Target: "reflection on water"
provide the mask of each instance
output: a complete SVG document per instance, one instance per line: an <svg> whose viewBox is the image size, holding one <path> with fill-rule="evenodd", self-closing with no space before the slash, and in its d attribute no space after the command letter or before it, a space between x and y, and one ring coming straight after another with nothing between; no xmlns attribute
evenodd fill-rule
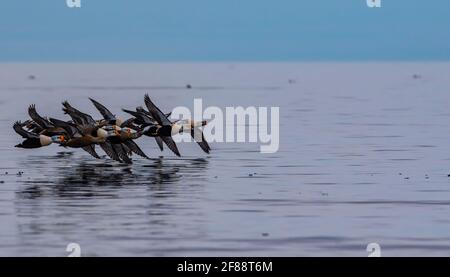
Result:
<svg viewBox="0 0 450 277"><path fill-rule="evenodd" d="M112 193L127 186L146 185L151 190L160 190L169 189L171 185L181 180L182 175L186 173L195 174L196 171L203 172L207 170L208 160L203 158L187 160L183 160L184 164L178 164L164 163L164 159L145 160L145 164L139 164L132 166L89 161L83 157L82 159L73 157L73 153L60 152L57 155L43 158L42 156L31 156L21 164L21 168L28 168L33 167L37 164L41 167L46 170L44 178L35 178L23 181L23 189L17 192L18 197L32 199L44 196L63 197L94 197L105 196L105 193Z"/></svg>
<svg viewBox="0 0 450 277"><path fill-rule="evenodd" d="M86 159L86 156L78 156L70 152L60 152L53 156L31 156L21 159L20 167L40 171L32 178L26 178L31 173L29 169L18 179L15 204L17 217L19 218L17 235L30 247L50 233L56 233L65 237L77 237L76 241L83 241L85 234L101 231L100 236L109 236L126 240L139 240L138 232L147 240L147 236L167 233L164 228L173 228L178 225L171 218L188 207L182 203L188 194L197 194L203 190L196 182L202 182L207 171L209 162L207 158L199 158L171 159L159 158L148 160L137 160L133 166L119 164L111 161L99 161ZM105 221L109 222L113 217L112 226L102 226ZM113 255L117 252L110 252L102 255ZM51 256L59 252L49 252ZM137 246L134 251L140 251ZM95 250L90 254L95 256ZM149 254L148 250L142 253ZM108 231L101 230L106 227ZM127 232L134 229L133 233Z"/></svg>

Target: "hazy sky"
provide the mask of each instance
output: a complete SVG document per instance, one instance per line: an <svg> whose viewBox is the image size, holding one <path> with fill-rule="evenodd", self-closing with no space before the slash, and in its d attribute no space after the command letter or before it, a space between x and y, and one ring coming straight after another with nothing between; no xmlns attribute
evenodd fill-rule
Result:
<svg viewBox="0 0 450 277"><path fill-rule="evenodd" d="M0 61L226 61L271 61L328 60L450 60L450 0L382 0L382 8L368 8L365 0L125 0L82 0L82 8L72 10L66 6L66 0L0 0Z"/></svg>

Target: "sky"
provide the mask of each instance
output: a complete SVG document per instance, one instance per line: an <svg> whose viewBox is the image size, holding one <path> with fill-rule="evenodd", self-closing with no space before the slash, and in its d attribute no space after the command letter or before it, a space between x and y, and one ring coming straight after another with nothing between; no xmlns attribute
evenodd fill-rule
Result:
<svg viewBox="0 0 450 277"><path fill-rule="evenodd" d="M381 0L382 8L369 8L364 0L81 0L82 8L68 8L65 0L2 0L0 4L0 62L135 62L158 61L372 61L450 61L450 0Z"/></svg>

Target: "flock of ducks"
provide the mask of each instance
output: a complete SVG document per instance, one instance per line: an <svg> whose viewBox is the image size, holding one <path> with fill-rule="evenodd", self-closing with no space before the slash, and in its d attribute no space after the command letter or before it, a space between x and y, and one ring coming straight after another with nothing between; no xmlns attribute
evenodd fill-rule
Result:
<svg viewBox="0 0 450 277"><path fill-rule="evenodd" d="M111 159L123 163L132 164L132 153L148 159L148 157L134 141L142 136L153 137L162 152L164 144L176 155L181 156L172 135L189 132L194 139L205 153L209 153L211 149L204 138L201 127L206 125L207 121L196 122L189 120L180 120L172 122L169 118L171 113L165 115L151 100L147 93L144 98L146 109L138 106L135 111L123 109L123 111L133 116L129 119L124 121L112 113L103 105L93 99L89 98L104 119L96 120L90 115L82 112L73 107L66 101L62 103L64 112L72 119L68 121L44 117L38 114L35 105L30 105L28 111L31 120L14 122L13 129L25 140L14 147L30 149L44 147L54 144L70 148L81 148L95 158L100 159L96 149L96 145L100 146Z"/></svg>

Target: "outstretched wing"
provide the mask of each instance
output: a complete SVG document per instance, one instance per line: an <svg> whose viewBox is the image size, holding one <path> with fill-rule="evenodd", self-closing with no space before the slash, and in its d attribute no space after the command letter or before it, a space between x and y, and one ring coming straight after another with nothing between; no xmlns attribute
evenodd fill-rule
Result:
<svg viewBox="0 0 450 277"><path fill-rule="evenodd" d="M21 124L23 128L24 126L27 131L31 131L32 133L36 133L36 134L40 133L45 130L44 129L32 120L27 120Z"/></svg>
<svg viewBox="0 0 450 277"><path fill-rule="evenodd" d="M80 133L80 130L76 128L76 127L74 124L63 121L58 119L52 118L49 119L52 124L53 124L57 127L64 129L69 136L72 137Z"/></svg>
<svg viewBox="0 0 450 277"><path fill-rule="evenodd" d="M148 109L152 116L159 124L163 126L166 125L171 125L172 123L164 113L151 101L149 96L147 93L144 98L145 103Z"/></svg>
<svg viewBox="0 0 450 277"><path fill-rule="evenodd" d="M30 138L39 138L39 135L29 132L23 129L23 123L22 123L19 121L18 121L14 123L13 128L17 134L19 134L23 138L27 139Z"/></svg>
<svg viewBox="0 0 450 277"><path fill-rule="evenodd" d="M54 126L46 119L41 116L37 113L36 108L34 104L31 104L28 109L28 113L32 120L42 128L44 129L48 129Z"/></svg>
<svg viewBox="0 0 450 277"><path fill-rule="evenodd" d="M172 138L173 137L167 136L161 136L161 138L163 141L168 147L171 151L179 157L181 156L177 147L176 144Z"/></svg>
<svg viewBox="0 0 450 277"><path fill-rule="evenodd" d="M163 140L159 137L155 137L155 140L161 151L163 151Z"/></svg>
<svg viewBox="0 0 450 277"><path fill-rule="evenodd" d="M130 140L129 140L124 143L133 153L134 153L144 158L149 159L149 158L140 148L134 141Z"/></svg>
<svg viewBox="0 0 450 277"><path fill-rule="evenodd" d="M116 116L111 113L107 108L95 100L91 98L89 98L90 100L101 114L102 114L103 118L108 121L112 121L116 120Z"/></svg>
<svg viewBox="0 0 450 277"><path fill-rule="evenodd" d="M133 129L137 127L133 124L136 119L135 118L131 118L127 120L126 120L123 122L122 123L119 127L123 128L126 127Z"/></svg>
<svg viewBox="0 0 450 277"><path fill-rule="evenodd" d="M191 135L192 137L197 143L200 147L205 153L209 154L210 150L211 150L207 142L201 129L197 128L193 128L191 131ZM201 140L197 140L198 137L201 137Z"/></svg>
<svg viewBox="0 0 450 277"><path fill-rule="evenodd" d="M128 155L126 151L123 147L122 144L112 144L112 146L114 150L117 154L122 162L124 162L128 164L132 164L132 161Z"/></svg>
<svg viewBox="0 0 450 277"><path fill-rule="evenodd" d="M65 101L61 104L64 106L63 111L69 115L75 123L83 125L96 125L96 123L94 119L90 115L83 113L80 111L72 107L68 102L69 101Z"/></svg>
<svg viewBox="0 0 450 277"><path fill-rule="evenodd" d="M153 115L149 114L151 113L149 112L142 107L140 106L136 108L136 111L145 113L147 115L151 117ZM170 117L172 113L173 112L170 112L164 115L168 118L170 118Z"/></svg>
<svg viewBox="0 0 450 277"><path fill-rule="evenodd" d="M91 145L83 147L82 149L88 153L92 156L97 159L100 159L100 156L96 153L95 149L95 145L91 144Z"/></svg>
<svg viewBox="0 0 450 277"><path fill-rule="evenodd" d="M125 112L135 117L136 119L136 123L139 124L147 125L151 125L155 123L155 121L147 115L141 112L122 109Z"/></svg>
<svg viewBox="0 0 450 277"><path fill-rule="evenodd" d="M99 145L108 156L112 159L116 161L121 162L121 161L118 155L114 150L111 143L106 142L104 143L100 143Z"/></svg>

